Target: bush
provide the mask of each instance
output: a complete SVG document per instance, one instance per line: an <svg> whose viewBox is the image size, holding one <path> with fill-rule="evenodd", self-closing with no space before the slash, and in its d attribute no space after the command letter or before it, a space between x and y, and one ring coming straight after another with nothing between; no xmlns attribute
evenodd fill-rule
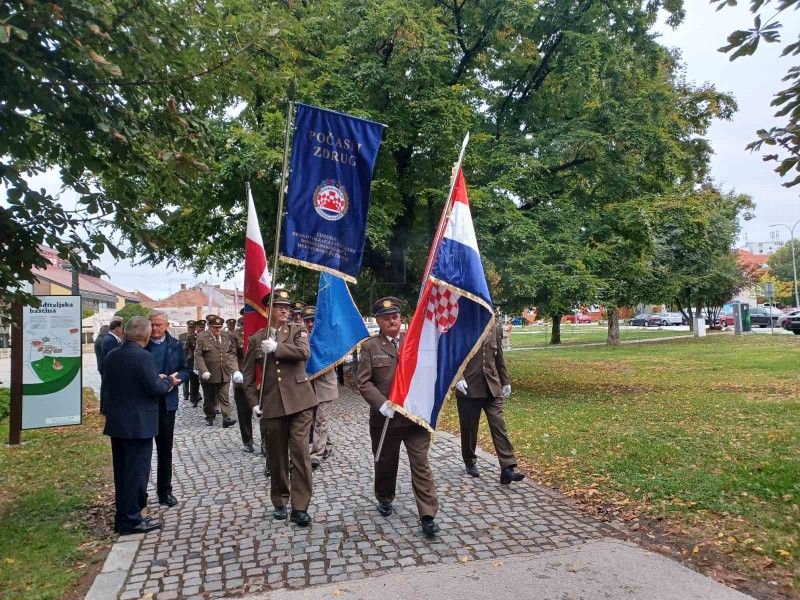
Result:
<svg viewBox="0 0 800 600"><path fill-rule="evenodd" d="M115 312L115 316L119 316L126 322L131 318L135 316L141 316L146 317L151 310L138 304L131 303L133 304L127 304L121 309Z"/></svg>
<svg viewBox="0 0 800 600"><path fill-rule="evenodd" d="M10 388L0 388L0 421L7 418L10 413Z"/></svg>

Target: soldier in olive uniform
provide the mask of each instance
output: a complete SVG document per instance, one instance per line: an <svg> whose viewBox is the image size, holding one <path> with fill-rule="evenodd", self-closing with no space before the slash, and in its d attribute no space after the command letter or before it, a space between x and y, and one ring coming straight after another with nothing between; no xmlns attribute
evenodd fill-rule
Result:
<svg viewBox="0 0 800 600"><path fill-rule="evenodd" d="M240 431L245 452L254 453L253 441L252 420L251 410L247 402L244 391L244 384L243 383L234 383L234 394ZM226 323L228 327L230 334L236 346L236 352L238 367L239 371L243 372L244 352L244 342L243 319L239 319L240 323L233 319L228 319Z"/></svg>
<svg viewBox="0 0 800 600"><path fill-rule="evenodd" d="M291 321L297 324L302 325L304 324L302 316L303 312L307 305L303 302L295 301L292 305L290 311Z"/></svg>
<svg viewBox="0 0 800 600"><path fill-rule="evenodd" d="M285 520L287 516L286 505L291 501L291 520L303 527L312 521L307 512L312 493L312 472L308 445L308 441L317 399L305 371L306 360L310 357L309 336L304 326L288 322L291 299L288 291L276 288L269 328L262 329L250 337L244 363L245 393L254 415L266 422L267 440L271 471L271 500L275 508L273 514L275 520ZM264 368L264 388L260 389L261 381L257 380L257 366ZM289 477L289 457L290 453L292 466L291 487ZM269 306L269 295L263 299L264 306Z"/></svg>
<svg viewBox="0 0 800 600"><path fill-rule="evenodd" d="M481 411L485 412L496 452L501 466L500 480L502 484L509 484L513 481L521 481L525 476L515 470L516 462L513 448L507 435L503 413L504 399L511 395L511 386L504 360L502 343L503 329L498 323L484 341L480 349L467 364L461 379L455 386L460 425L462 454L468 474L474 477L480 476L476 463L476 451L479 423Z"/></svg>
<svg viewBox="0 0 800 600"><path fill-rule="evenodd" d="M440 530L434 520L439 506L432 474L428 459L428 452L431 442L431 435L428 430L394 411L388 404L388 397L397 367L400 341L400 303L397 298L387 297L377 301L372 308L381 332L362 344L358 372L358 390L370 406L370 433L374 455L377 450L386 419L390 419L380 456L375 466L375 494L378 501L378 510L381 515L388 516L393 512L392 502L395 497L396 483L401 442L405 445L410 465L413 489L423 532L430 537Z"/></svg>
<svg viewBox="0 0 800 600"><path fill-rule="evenodd" d="M196 339L201 325L205 329L205 320L198 321L187 321L187 331L186 336L182 343L187 362L187 366L190 371L188 384L189 390L189 399L193 406L197 406L202 399L200 392L200 380L194 368L194 353L196 345Z"/></svg>
<svg viewBox="0 0 800 600"><path fill-rule="evenodd" d="M230 427L237 421L230 418L229 387L231 379L236 383L242 383L242 375L238 368L235 343L227 332L222 331L224 322L222 318L214 314L206 316L210 331L197 335L195 351L195 370L199 373L205 399L203 409L206 416L206 424L212 427L215 419L217 406L221 408L224 428Z"/></svg>
<svg viewBox="0 0 800 600"><path fill-rule="evenodd" d="M313 442L311 454L311 463L313 471L321 466L321 460L326 459L330 454L329 443L329 426L333 400L338 399L338 382L335 369L331 369L312 380L312 385L319 404L315 410L313 432ZM303 321L310 336L313 330L315 319L315 306L306 306L302 312Z"/></svg>

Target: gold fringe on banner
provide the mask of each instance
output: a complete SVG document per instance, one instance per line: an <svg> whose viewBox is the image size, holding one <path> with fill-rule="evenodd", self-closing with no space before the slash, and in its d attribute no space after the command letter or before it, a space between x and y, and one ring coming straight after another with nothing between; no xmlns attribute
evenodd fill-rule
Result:
<svg viewBox="0 0 800 600"><path fill-rule="evenodd" d="M284 256L279 256L280 261L314 270L323 271L341 278L350 283L356 284L357 280L351 276L336 270L316 264Z"/></svg>
<svg viewBox="0 0 800 600"><path fill-rule="evenodd" d="M245 304L251 306L253 309L264 317L267 318L267 311L262 306L254 304L254 303L247 299L245 299Z"/></svg>

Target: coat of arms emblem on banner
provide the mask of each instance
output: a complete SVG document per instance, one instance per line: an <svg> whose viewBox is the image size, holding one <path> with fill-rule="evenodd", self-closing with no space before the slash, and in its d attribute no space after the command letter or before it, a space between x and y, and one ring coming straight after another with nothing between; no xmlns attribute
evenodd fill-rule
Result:
<svg viewBox="0 0 800 600"><path fill-rule="evenodd" d="M349 201L347 193L341 183L335 180L327 179L321 182L315 190L313 200L314 206L317 213L323 218L329 221L336 221L344 217L348 210L349 206Z"/></svg>

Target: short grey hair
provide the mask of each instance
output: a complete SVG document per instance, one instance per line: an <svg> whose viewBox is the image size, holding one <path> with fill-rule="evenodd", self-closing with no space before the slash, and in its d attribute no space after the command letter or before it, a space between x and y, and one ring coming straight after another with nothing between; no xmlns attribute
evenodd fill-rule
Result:
<svg viewBox="0 0 800 600"><path fill-rule="evenodd" d="M107 325L102 325L99 330L98 335L103 335L107 334L109 330L109 326Z"/></svg>
<svg viewBox="0 0 800 600"><path fill-rule="evenodd" d="M147 314L147 319L151 321L155 318L159 317L166 321L169 325L169 319L165 312L158 310L152 310Z"/></svg>
<svg viewBox="0 0 800 600"><path fill-rule="evenodd" d="M127 342L128 341L142 342L148 339L152 329L151 323L146 317L136 316L128 320L124 329L124 336Z"/></svg>

